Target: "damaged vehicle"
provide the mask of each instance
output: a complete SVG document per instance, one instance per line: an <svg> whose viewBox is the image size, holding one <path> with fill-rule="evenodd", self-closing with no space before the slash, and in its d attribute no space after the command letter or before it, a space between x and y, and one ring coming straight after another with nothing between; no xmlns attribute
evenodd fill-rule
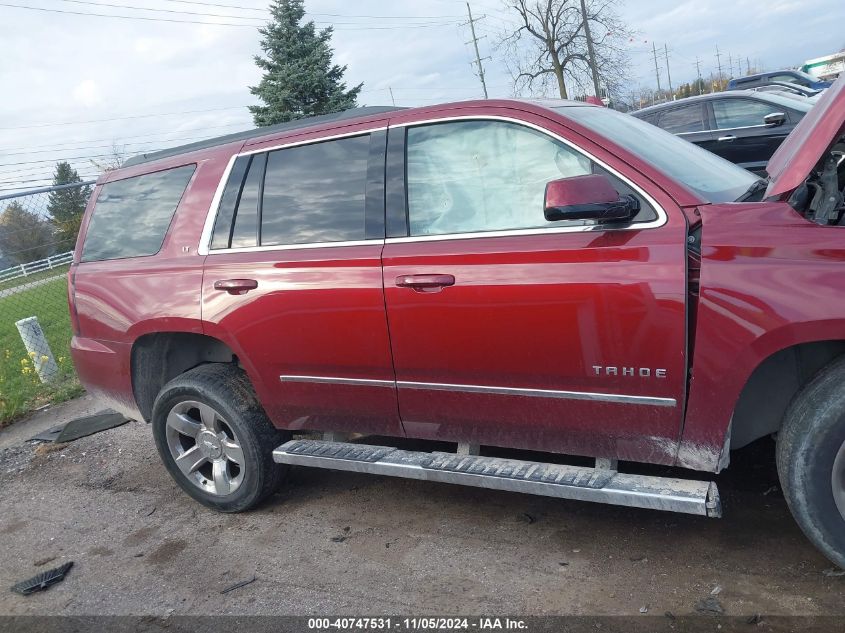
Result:
<svg viewBox="0 0 845 633"><path fill-rule="evenodd" d="M641 120L582 102L487 100L410 109L364 108L302 120L138 157L100 177L85 214L69 276L73 359L85 388L131 418L148 421L164 466L188 496L225 513L251 509L275 491L290 465L369 473L715 517L722 511L714 474L729 466L731 450L776 433L778 470L789 506L808 538L832 561L845 567L845 284L837 274L845 264L844 165L845 79L840 79L804 117L771 159L766 180ZM637 474L632 461L697 470L684 479ZM435 441L453 452L400 450L401 437ZM533 450L530 460L494 457L496 447Z"/></svg>

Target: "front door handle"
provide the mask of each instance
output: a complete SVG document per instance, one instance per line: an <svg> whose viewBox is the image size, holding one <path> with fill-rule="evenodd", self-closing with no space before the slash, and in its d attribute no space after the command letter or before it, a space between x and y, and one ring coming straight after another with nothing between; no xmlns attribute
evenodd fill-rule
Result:
<svg viewBox="0 0 845 633"><path fill-rule="evenodd" d="M232 295L241 295L245 294L250 290L256 289L258 286L258 282L253 279L228 279L224 280L219 280L214 282L214 289L225 291Z"/></svg>
<svg viewBox="0 0 845 633"><path fill-rule="evenodd" d="M450 274L419 274L417 275L400 275L395 279L396 286L410 288L420 292L439 292L442 288L455 285L455 277Z"/></svg>
<svg viewBox="0 0 845 633"><path fill-rule="evenodd" d="M720 137L716 140L719 142L730 142L735 141L737 137L734 135L728 135Z"/></svg>

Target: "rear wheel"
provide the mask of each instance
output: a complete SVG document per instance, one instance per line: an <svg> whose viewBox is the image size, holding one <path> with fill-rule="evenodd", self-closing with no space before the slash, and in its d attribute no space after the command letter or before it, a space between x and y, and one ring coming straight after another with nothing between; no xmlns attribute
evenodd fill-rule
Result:
<svg viewBox="0 0 845 633"><path fill-rule="evenodd" d="M284 467L272 461L272 450L289 438L289 434L274 428L261 407L244 372L232 365L207 364L186 372L165 385L154 404L152 420L153 432L157 448L164 464L175 481L192 497L204 505L225 512L238 512L252 508L276 490L284 475Z"/></svg>
<svg viewBox="0 0 845 633"><path fill-rule="evenodd" d="M778 471L787 502L797 522L807 536L825 556L841 567L845 568L845 359L839 359L824 368L794 399L787 412L778 438L777 455Z"/></svg>

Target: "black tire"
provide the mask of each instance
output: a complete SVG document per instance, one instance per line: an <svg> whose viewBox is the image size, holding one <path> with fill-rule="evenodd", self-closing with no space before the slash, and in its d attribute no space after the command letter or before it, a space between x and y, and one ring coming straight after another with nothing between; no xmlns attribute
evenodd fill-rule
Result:
<svg viewBox="0 0 845 633"><path fill-rule="evenodd" d="M153 407L152 428L156 445L162 461L173 478L184 491L201 504L222 512L232 513L250 510L278 489L287 468L272 461L272 450L289 439L291 434L274 428L260 404L245 373L234 365L216 363L199 366L175 378L165 385L157 397ZM225 462L226 456L217 459L241 476L233 492L217 494L202 488L201 480L214 479L217 475L202 475L200 469L186 475L177 464L172 450L191 450L190 437L185 435L189 448L171 448L172 443L182 440L170 426L170 435L180 439L168 441L168 415L179 408L190 408L193 402L205 405L219 414L215 422L221 433L233 438L231 444L239 448L243 465ZM189 418L200 420L199 409L188 409L196 413L185 413ZM201 448L198 436L195 440L198 449L212 446L209 441ZM215 481L206 480L205 484L216 488ZM202 433L210 433L201 425ZM209 469L214 462L207 461Z"/></svg>
<svg viewBox="0 0 845 633"><path fill-rule="evenodd" d="M845 506L842 499L842 490L845 486L845 473L842 469L843 459L837 457L845 448L845 357L834 361L818 373L810 383L799 392L788 408L777 442L777 466L782 488L791 512L804 533L823 554L838 566L845 568ZM837 467L836 484L833 480L835 462ZM837 506L836 493L840 500Z"/></svg>

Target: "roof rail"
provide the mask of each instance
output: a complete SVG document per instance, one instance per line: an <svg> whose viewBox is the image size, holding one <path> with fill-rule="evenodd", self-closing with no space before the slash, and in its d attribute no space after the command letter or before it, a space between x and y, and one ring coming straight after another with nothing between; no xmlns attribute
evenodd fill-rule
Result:
<svg viewBox="0 0 845 633"><path fill-rule="evenodd" d="M335 113L313 116L271 126L262 127L204 140L155 152L140 154L129 159L123 163L122 167L128 167L145 163L190 152L217 146L232 142L254 138L279 132L284 132L317 125L401 110L406 108L387 106L368 106L349 109Z"/></svg>

